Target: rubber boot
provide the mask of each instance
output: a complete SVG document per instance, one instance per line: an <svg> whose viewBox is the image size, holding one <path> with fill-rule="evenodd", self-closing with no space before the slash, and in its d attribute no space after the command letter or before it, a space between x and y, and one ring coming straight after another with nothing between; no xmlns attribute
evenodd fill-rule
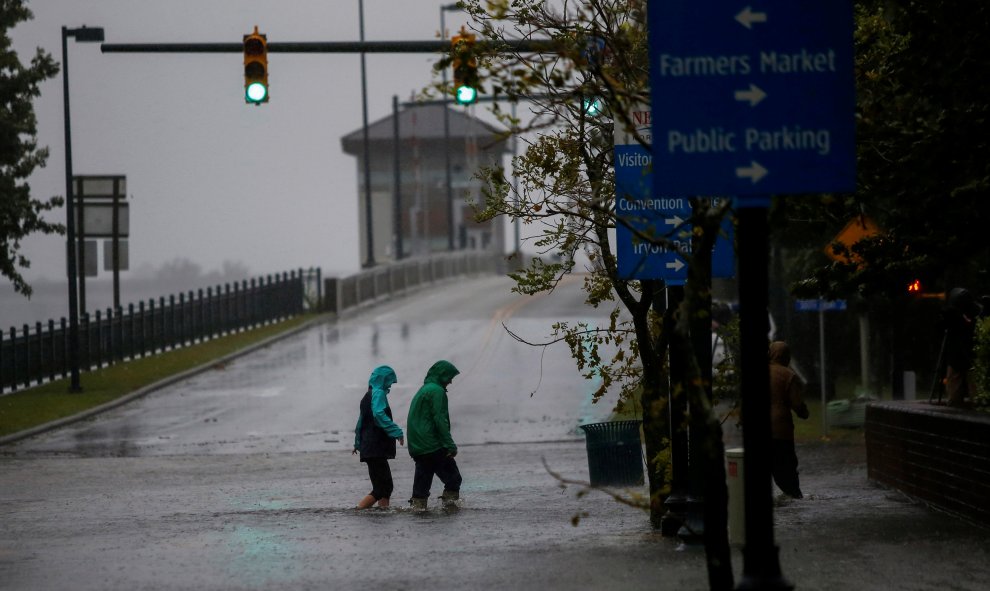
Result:
<svg viewBox="0 0 990 591"><path fill-rule="evenodd" d="M459 499L459 491L445 491L440 495L441 503L444 509L454 509L458 508L457 502Z"/></svg>
<svg viewBox="0 0 990 591"><path fill-rule="evenodd" d="M412 497L410 501L411 508L415 511L427 511L427 498L418 498Z"/></svg>
<svg viewBox="0 0 990 591"><path fill-rule="evenodd" d="M387 496L383 498L378 500L377 506L380 508L388 508L390 505L390 500Z"/></svg>
<svg viewBox="0 0 990 591"><path fill-rule="evenodd" d="M365 509L373 506L376 501L375 497L369 494L362 498L357 505L355 509Z"/></svg>

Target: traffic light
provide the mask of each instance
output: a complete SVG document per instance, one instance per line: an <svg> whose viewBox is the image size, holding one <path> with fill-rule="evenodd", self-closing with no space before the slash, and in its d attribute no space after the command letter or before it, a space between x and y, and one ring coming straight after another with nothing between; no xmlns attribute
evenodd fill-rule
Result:
<svg viewBox="0 0 990 591"><path fill-rule="evenodd" d="M455 101L459 104L467 105L477 102L480 82L477 71L477 60L474 54L473 46L475 42L475 35L467 33L462 27L461 32L451 38L451 52Z"/></svg>
<svg viewBox="0 0 990 591"><path fill-rule="evenodd" d="M605 109L604 101L599 97L584 97L582 100L582 106L585 116L593 118L597 117L603 113Z"/></svg>
<svg viewBox="0 0 990 591"><path fill-rule="evenodd" d="M257 25L252 33L243 36L243 44L245 87L245 102L249 104L256 104L267 103L269 99L268 76L267 41L266 35L259 33Z"/></svg>

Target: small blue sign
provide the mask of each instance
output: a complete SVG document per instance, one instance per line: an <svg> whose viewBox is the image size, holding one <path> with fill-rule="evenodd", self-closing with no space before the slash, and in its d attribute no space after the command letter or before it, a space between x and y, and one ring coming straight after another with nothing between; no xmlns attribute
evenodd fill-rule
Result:
<svg viewBox="0 0 990 591"><path fill-rule="evenodd" d="M854 86L851 0L811 0L803 2L712 0L703 6L694 0L669 0L648 3L650 70L654 164L658 193L693 195L748 195L851 191L855 189Z"/></svg>
<svg viewBox="0 0 990 591"><path fill-rule="evenodd" d="M843 311L847 309L847 304L846 300L803 299L796 301L796 311L801 312L839 311Z"/></svg>

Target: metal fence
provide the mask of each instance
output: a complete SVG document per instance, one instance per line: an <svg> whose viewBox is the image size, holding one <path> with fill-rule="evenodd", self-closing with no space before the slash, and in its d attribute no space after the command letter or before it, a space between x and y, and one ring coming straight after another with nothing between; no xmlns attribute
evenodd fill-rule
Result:
<svg viewBox="0 0 990 591"><path fill-rule="evenodd" d="M347 277L322 279L320 269L301 270L161 298L106 311L81 315L79 327L79 367L86 371L204 341L289 318L305 312L329 312L338 314L396 296L423 285L464 275L504 272L504 257L490 252L462 251L403 261L366 270ZM63 317L58 323L50 319L46 326L39 322L33 328L26 324L20 329L0 330L0 393L14 391L68 376L68 325Z"/></svg>
<svg viewBox="0 0 990 591"><path fill-rule="evenodd" d="M211 339L292 317L304 312L306 275L301 270L186 293L164 297L121 308L81 314L79 326L79 368L89 370ZM39 321L33 330L26 323L21 330L0 331L0 391L10 391L69 376L67 321L63 317L59 323L49 319L46 327Z"/></svg>

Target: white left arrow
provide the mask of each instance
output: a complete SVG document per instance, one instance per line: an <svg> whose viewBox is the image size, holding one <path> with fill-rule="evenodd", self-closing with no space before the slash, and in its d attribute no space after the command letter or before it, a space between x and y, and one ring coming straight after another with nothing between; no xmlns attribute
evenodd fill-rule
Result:
<svg viewBox="0 0 990 591"><path fill-rule="evenodd" d="M748 101L751 107L754 107L767 97L767 93L751 82L749 89L743 90L736 90L734 94L736 101Z"/></svg>
<svg viewBox="0 0 990 591"><path fill-rule="evenodd" d="M747 28L752 30L754 23L763 23L767 22L767 13L763 12L754 12L750 6L748 6L735 16L735 20Z"/></svg>
<svg viewBox="0 0 990 591"><path fill-rule="evenodd" d="M754 159L748 167L736 167L736 176L740 178L750 178L751 182L754 184L761 180L769 171L757 162Z"/></svg>
<svg viewBox="0 0 990 591"><path fill-rule="evenodd" d="M675 258L673 261L665 263L666 268L671 269L675 271L680 271L685 265L679 258Z"/></svg>

